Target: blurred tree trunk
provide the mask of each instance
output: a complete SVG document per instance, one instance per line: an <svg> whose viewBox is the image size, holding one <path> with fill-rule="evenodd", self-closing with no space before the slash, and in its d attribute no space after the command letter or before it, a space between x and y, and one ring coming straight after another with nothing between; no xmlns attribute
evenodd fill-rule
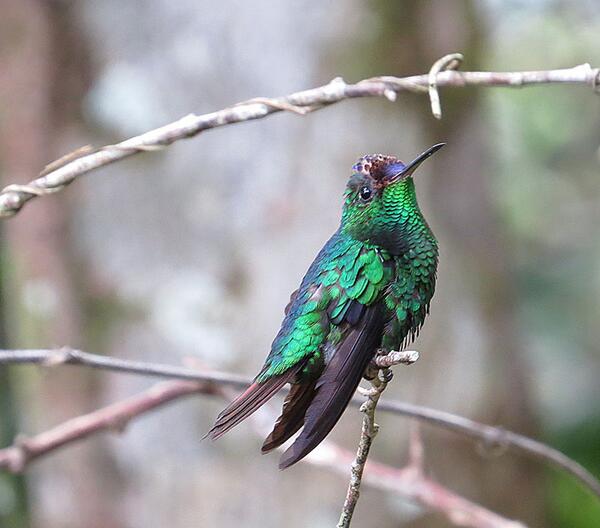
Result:
<svg viewBox="0 0 600 528"><path fill-rule="evenodd" d="M471 89L449 90L441 92L443 119L439 122L432 117L428 97L414 95L411 107L425 137L423 147L443 140L449 145L442 155L433 158L428 168L435 176L430 186L428 198L435 223L443 226L442 267L461 277L460 283L470 289L483 341L486 376L483 383L485 400L477 407L485 412L479 418L526 434L535 435L537 429L530 402L528 366L524 360L523 345L519 339L519 326L515 317L517 298L513 278L510 252L496 217L495 204L490 193L490 160L485 149L494 142L486 135L485 115L481 104L482 90ZM406 74L422 73L436 60L447 53L462 52L466 59L465 69L474 70L482 68L486 47L485 21L476 2L460 0L446 2L377 0L373 2L380 24L380 34L374 45L372 67L378 71ZM473 455L472 447L458 442L454 449L431 449L431 466L444 469L442 480L452 485L459 481L468 495L486 500L486 505L509 516L539 523L542 513L540 466L513 456L505 456L491 464ZM451 315L456 306L447 298L438 300L436 311L446 312L443 318L458 321L460 314ZM448 354L448 347L442 336L437 355ZM454 361L468 360L469 355L454 351ZM427 350L427 359L435 370L436 358ZM447 445L450 439L444 436L436 440ZM442 453L443 459L436 459L435 452ZM465 472L457 479L456 471ZM461 369L460 363L452 368Z"/></svg>
<svg viewBox="0 0 600 528"><path fill-rule="evenodd" d="M0 526L9 526L13 528L25 528L29 526L28 501L24 478L20 476L16 476L3 473L0 477L0 496L2 496L2 507L0 511ZM13 388L15 381L10 368L0 366L0 448L10 444L18 432L18 413L17 404ZM5 243L3 226L0 226L0 347L9 348L5 319L5 273L4 269L5 263L4 255Z"/></svg>
<svg viewBox="0 0 600 528"><path fill-rule="evenodd" d="M1 154L3 184L29 181L47 163L65 152L72 129L76 130L81 102L90 68L89 50L73 19L74 4L70 2L44 2L32 0L4 0L0 20L0 99L3 105L3 119L0 125L0 143L5 149ZM61 345L85 346L85 291L78 282L77 264L70 247L68 196L63 194L40 200L6 223L8 254L12 271L7 302L10 306L12 342L16 347ZM123 526L115 504L119 488L110 460L97 441L38 463L29 470L29 487L34 498L32 515L36 526L47 528L89 527L116 528ZM23 403L26 432L41 430L69 417L88 411L98 404L98 389L93 374L80 371L73 377L73 372L60 369L28 380L35 388L27 393L28 400Z"/></svg>

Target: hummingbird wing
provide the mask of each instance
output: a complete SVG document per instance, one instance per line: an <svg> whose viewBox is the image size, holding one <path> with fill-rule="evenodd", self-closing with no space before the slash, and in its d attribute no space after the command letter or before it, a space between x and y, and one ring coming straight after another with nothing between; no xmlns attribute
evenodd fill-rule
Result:
<svg viewBox="0 0 600 528"><path fill-rule="evenodd" d="M306 421L305 430L298 438L297 457L291 457L285 467L300 459L317 445L337 422L358 384L368 362L373 355L381 339L383 324L377 301L388 280L380 254L338 231L323 248L309 269L299 289L293 293L282 325L263 367L252 385L220 414L208 437L217 438L251 414L268 400L287 382L294 382L285 403L282 415L262 447L264 452L279 445L296 432ZM322 413L328 417L317 421ZM315 428L322 428L318 435Z"/></svg>
<svg viewBox="0 0 600 528"><path fill-rule="evenodd" d="M320 294L316 295L318 287L305 287L300 295L301 289L294 291L286 308L284 322L273 344L272 349L262 369L250 386L217 416L216 422L206 435L214 441L253 413L279 391L285 384L293 381L311 358L305 351L311 347L317 349L322 339L319 334L324 336L326 317L322 317L317 310L317 304L312 301ZM300 332L300 328L303 328L309 332ZM322 330L317 329L322 324Z"/></svg>
<svg viewBox="0 0 600 528"><path fill-rule="evenodd" d="M305 454L314 448L327 434L335 424L341 415L358 384L366 366L362 367L360 359L354 356L362 351L367 361L372 355L372 347L363 345L363 341L370 333L377 342L383 327L375 321L365 309L372 310L357 301L351 301L344 313L345 317L338 324L341 338L337 345L329 344L331 360L323 370L320 378L309 377L302 380L302 376L294 382L284 402L282 413L262 447L262 452L266 453L279 446L294 435L305 423L305 416L310 406L312 415L317 416L329 415L333 417L331 424L321 428L323 435ZM351 377L347 371L347 367L356 367L356 375ZM333 409L340 412L336 419L332 413ZM307 436L310 425L310 419L305 430ZM341 357L346 358L342 364Z"/></svg>
<svg viewBox="0 0 600 528"><path fill-rule="evenodd" d="M284 401L281 417L278 418L272 431L265 440L261 449L264 454L281 445L297 432L304 424L306 413L314 398L317 388L317 379L309 377L307 380L293 382L290 390ZM347 305L342 314L351 325L355 325L362 312L363 305L354 302L351 310L350 303L346 303ZM339 318L338 325L342 322L343 318ZM286 315L289 310L290 304L286 309ZM294 292L292 297L298 292ZM340 332L341 335L346 332Z"/></svg>
<svg viewBox="0 0 600 528"><path fill-rule="evenodd" d="M350 327L342 341L337 345L331 358L315 385L314 396L307 406L303 418L304 429L282 456L279 464L280 469L285 469L306 456L326 437L342 415L354 393L368 364L380 343L384 322L382 306L378 303L371 306L363 308L361 316L355 325ZM285 409L279 421L284 421Z"/></svg>
<svg viewBox="0 0 600 528"><path fill-rule="evenodd" d="M383 308L378 301L391 275L391 261L388 266L376 251L365 249L362 245L339 253L338 258L323 267L317 282L329 291L329 302L326 310L329 330L326 339L321 348L324 352L324 364L319 377L301 376L295 381L285 401L282 413L262 447L262 451L266 452L282 444L303 426L303 431L281 459L280 468L288 467L305 456L323 440L338 421L357 387L368 363L380 344L384 325Z"/></svg>

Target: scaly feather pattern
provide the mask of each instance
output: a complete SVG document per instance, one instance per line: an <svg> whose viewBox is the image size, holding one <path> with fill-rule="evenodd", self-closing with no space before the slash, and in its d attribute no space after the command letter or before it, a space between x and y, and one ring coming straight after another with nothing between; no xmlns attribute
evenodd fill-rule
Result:
<svg viewBox="0 0 600 528"><path fill-rule="evenodd" d="M220 414L208 435L216 439L254 412L289 382L291 386L280 416L262 448L265 453L277 447L303 429L281 458L280 469L288 467L304 457L322 441L338 421L357 387L368 364L380 347L388 351L400 348L416 336L424 322L434 290L438 255L437 243L418 206L412 176L417 166L441 146L436 145L407 165L393 157L379 155L362 157L355 166L347 186L341 225L314 260L297 291L292 294L281 326L263 366L252 385Z"/></svg>

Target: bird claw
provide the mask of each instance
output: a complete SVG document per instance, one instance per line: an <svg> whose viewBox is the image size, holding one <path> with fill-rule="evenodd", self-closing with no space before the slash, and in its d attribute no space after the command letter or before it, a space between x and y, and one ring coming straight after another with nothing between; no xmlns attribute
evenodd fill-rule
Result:
<svg viewBox="0 0 600 528"><path fill-rule="evenodd" d="M393 378L393 372L390 368L385 368L380 371L381 380L385 383L389 383Z"/></svg>
<svg viewBox="0 0 600 528"><path fill-rule="evenodd" d="M385 356L390 352L383 348L378 348L373 358L369 363L363 375L364 379L371 381L379 376L379 372L383 369L377 363L377 358Z"/></svg>
<svg viewBox="0 0 600 528"><path fill-rule="evenodd" d="M368 365L364 372L363 376L366 380L370 381L376 378L378 374L379 370L379 366L378 368L373 360Z"/></svg>

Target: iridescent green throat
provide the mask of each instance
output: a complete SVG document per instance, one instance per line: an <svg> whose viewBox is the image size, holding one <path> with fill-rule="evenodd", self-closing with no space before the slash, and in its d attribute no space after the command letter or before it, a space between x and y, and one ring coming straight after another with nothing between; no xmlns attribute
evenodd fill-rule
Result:
<svg viewBox="0 0 600 528"><path fill-rule="evenodd" d="M384 249L393 255L402 255L412 249L430 249L437 257L437 242L420 210L417 200L413 178L409 177L392 184L383 187L377 191L377 195L370 204L362 204L355 198L356 194L351 188L346 192L341 227L342 231L361 241Z"/></svg>

